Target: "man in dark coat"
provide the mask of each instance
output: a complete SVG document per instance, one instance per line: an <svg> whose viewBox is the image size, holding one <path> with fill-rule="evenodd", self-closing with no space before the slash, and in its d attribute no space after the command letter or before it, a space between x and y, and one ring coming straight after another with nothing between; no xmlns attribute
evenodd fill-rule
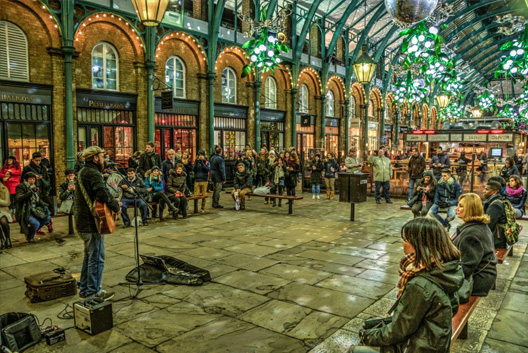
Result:
<svg viewBox="0 0 528 353"><path fill-rule="evenodd" d="M155 144L152 142L147 142L145 148L145 152L141 154L139 161L139 166L136 172L140 179L144 179L144 174L145 176L146 171L151 170L155 166L161 166L162 164L161 156L159 154L155 153L154 148Z"/></svg>
<svg viewBox="0 0 528 353"><path fill-rule="evenodd" d="M449 169L451 165L450 166L450 161L449 156L443 153L443 151L441 147L437 147L437 152L435 156L433 156L431 161L430 166L433 171L435 178L437 181L441 179L442 175L442 171L445 169Z"/></svg>
<svg viewBox="0 0 528 353"><path fill-rule="evenodd" d="M240 210L245 210L245 195L251 192L252 185L251 180L252 173L246 169L246 165L242 162L237 163L237 171L235 174L234 184L234 188L231 193L234 201L235 200L236 202L235 193L238 193L240 201Z"/></svg>
<svg viewBox="0 0 528 353"><path fill-rule="evenodd" d="M500 194L501 188L501 184L495 181L489 181L485 187L483 196L485 200L484 205L484 210L490 217L490 221L488 225L493 235L495 249L503 249L507 248L507 245L503 227L501 225L506 224L507 220L502 199L502 195Z"/></svg>
<svg viewBox="0 0 528 353"><path fill-rule="evenodd" d="M164 177L165 183L167 183L169 175L171 170L175 168L178 163L182 163L180 159L176 158L176 154L175 150L171 149L170 149L166 152L167 158L167 159L162 162L162 173Z"/></svg>
<svg viewBox="0 0 528 353"><path fill-rule="evenodd" d="M223 151L221 146L215 146L215 154L210 158L211 168L211 174L210 176L214 186L213 201L212 199L213 208L223 208L223 206L219 204L221 190L226 181L225 164L224 158L222 156Z"/></svg>
<svg viewBox="0 0 528 353"><path fill-rule="evenodd" d="M24 179L16 188L16 194L15 198L16 202L16 217L19 223L21 233L25 234L26 240L30 243L35 243L34 237L37 230L43 225L49 225L51 221L47 203L43 201L40 195L40 189L36 183L37 177L35 173L31 172L26 172L24 175ZM36 212L41 209L40 213Z"/></svg>
<svg viewBox="0 0 528 353"><path fill-rule="evenodd" d="M462 192L460 184L453 178L449 169L442 170L442 178L437 184L435 192L434 203L427 214L435 218L446 227L448 232L451 228L450 221L454 219L456 215L456 207L458 204L458 200ZM438 214L440 208L447 209L447 215L445 219Z"/></svg>
<svg viewBox="0 0 528 353"><path fill-rule="evenodd" d="M105 183L103 176L101 172L104 168L104 150L97 146L92 146L84 150L83 155L85 161L85 165L79 173L76 184L74 206L75 224L79 235L84 242L84 257L79 285L79 293L82 298L90 296L97 296L103 300L111 299L115 293L103 291L101 286L105 255L104 246L104 235L100 234L91 211L91 206L94 201L99 201L108 205L111 210L118 213L120 212L120 203L112 197Z"/></svg>
<svg viewBox="0 0 528 353"><path fill-rule="evenodd" d="M24 167L19 180L23 183L26 173L33 172L36 176L36 184L40 191L40 196L42 197L43 201L47 203L50 211L53 212L54 210L53 203L53 199L50 197L51 187L52 186L50 176L48 170L43 162L43 155L39 152L35 152L32 154L32 158L28 166ZM49 231L53 230L51 222Z"/></svg>
<svg viewBox="0 0 528 353"><path fill-rule="evenodd" d="M418 152L418 148L412 148L412 154L410 158L408 163L409 185L409 191L408 200L412 199L415 184L421 180L423 172L425 171L425 160Z"/></svg>
<svg viewBox="0 0 528 353"><path fill-rule="evenodd" d="M145 184L142 178L137 175L134 169L130 168L127 171L127 176L128 180L122 179L118 186L124 191L121 200L121 211L124 224L124 228L130 227L131 223L127 212L127 208L137 202L137 206L141 212L142 224L144 225L148 225L148 204L141 198L146 196L147 192Z"/></svg>

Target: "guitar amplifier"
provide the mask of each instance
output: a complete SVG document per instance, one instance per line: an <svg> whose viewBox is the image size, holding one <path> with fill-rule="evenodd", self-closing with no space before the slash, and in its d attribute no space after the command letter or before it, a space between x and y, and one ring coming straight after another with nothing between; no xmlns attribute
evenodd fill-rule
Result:
<svg viewBox="0 0 528 353"><path fill-rule="evenodd" d="M103 301L92 299L93 300L78 301L73 304L74 312L74 324L76 328L85 332L91 335L94 335L112 328L113 326L113 322L112 303L108 301Z"/></svg>

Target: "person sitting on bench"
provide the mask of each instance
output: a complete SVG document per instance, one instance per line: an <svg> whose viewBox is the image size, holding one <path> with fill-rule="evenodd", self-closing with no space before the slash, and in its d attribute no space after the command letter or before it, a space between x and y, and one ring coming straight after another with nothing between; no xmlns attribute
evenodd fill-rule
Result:
<svg viewBox="0 0 528 353"><path fill-rule="evenodd" d="M131 226L131 223L126 209L131 205L134 205L135 197L136 197L137 206L141 213L142 225L148 225L148 205L139 196L145 197L147 192L145 186L145 185L142 179L136 176L136 170L130 167L127 171L128 182L133 186L129 187L125 179L121 180L119 186L123 191L123 195L121 199L121 211L124 224L124 228Z"/></svg>
<svg viewBox="0 0 528 353"><path fill-rule="evenodd" d="M524 188L521 180L518 175L512 175L509 179L508 184L506 187L506 199L511 203L514 208L515 216L518 219L524 215L525 211L525 205L528 193Z"/></svg>
<svg viewBox="0 0 528 353"><path fill-rule="evenodd" d="M460 252L454 245L441 225L437 220L429 218L415 218L405 224L401 231L405 256L400 260L400 279L397 286L398 290L397 298L392 316L386 319L387 323L383 325L361 330L358 337L365 346L350 347L350 352L359 353L379 352L372 347L382 347L381 351L416 352L449 352L452 332L452 315L458 311L458 291L463 281L463 271L460 265Z"/></svg>
<svg viewBox="0 0 528 353"><path fill-rule="evenodd" d="M163 220L163 212L166 204L169 206L169 209L173 216L173 218L177 218L178 210L172 203L169 199L164 190L164 183L160 168L157 166L154 166L151 170L146 171L145 184L146 190L152 197L152 201L158 203L160 216L160 220ZM158 207L154 206L152 214L152 218L157 218L157 211Z"/></svg>
<svg viewBox="0 0 528 353"><path fill-rule="evenodd" d="M187 218L187 206L188 202L186 196L191 194L186 184L187 175L184 171L184 167L182 163L178 163L175 169L170 170L169 176L166 187L169 194L169 199L179 211L182 215L183 220ZM177 219L177 216L173 217Z"/></svg>
<svg viewBox="0 0 528 353"><path fill-rule="evenodd" d="M237 172L235 173L234 184L234 188L232 191L232 197L236 202L235 194L237 191L240 199L240 210L245 210L245 198L246 194L251 193L251 180L252 176L251 172L246 171L246 165L242 162L237 163Z"/></svg>
<svg viewBox="0 0 528 353"><path fill-rule="evenodd" d="M495 249L507 249L507 245L503 227L501 225L506 224L507 220L503 203L503 197L500 193L501 189L501 183L494 181L489 181L486 185L484 189L483 197L485 201L484 204L484 210L490 218L488 225L493 235L493 240Z"/></svg>
<svg viewBox="0 0 528 353"><path fill-rule="evenodd" d="M473 278L474 284L472 289L471 296L487 296L496 281L497 273L497 260L493 243L493 236L490 229L487 225L490 221L490 217L484 213L483 205L479 196L474 193L468 193L460 196L457 208L457 216L464 222L458 226L453 241L461 253L462 267L466 279Z"/></svg>
<svg viewBox="0 0 528 353"><path fill-rule="evenodd" d="M463 193L460 184L453 178L449 169L444 169L442 172L441 179L438 181L435 192L434 203L430 209L428 215L435 218L446 227L448 234L451 227L450 221L454 219L456 215L456 211L455 209L457 205L459 196ZM444 220L438 213L441 208L447 208L447 216Z"/></svg>

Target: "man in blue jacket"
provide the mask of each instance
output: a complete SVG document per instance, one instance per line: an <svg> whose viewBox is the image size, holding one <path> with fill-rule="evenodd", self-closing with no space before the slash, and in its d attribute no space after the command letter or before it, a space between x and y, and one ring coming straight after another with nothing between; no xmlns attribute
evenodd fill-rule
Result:
<svg viewBox="0 0 528 353"><path fill-rule="evenodd" d="M225 162L222 156L223 150L221 146L216 146L214 150L215 154L210 158L210 174L212 182L213 182L214 190L212 204L213 202L213 208L223 208L223 206L219 204L221 190L226 181L225 166Z"/></svg>
<svg viewBox="0 0 528 353"><path fill-rule="evenodd" d="M442 173L444 169L449 169L450 167L450 161L449 156L443 153L443 151L441 147L437 147L437 152L435 156L433 156L431 161L430 166L433 171L435 179L438 181L441 179Z"/></svg>
<svg viewBox="0 0 528 353"><path fill-rule="evenodd" d="M456 214L456 207L458 204L458 199L462 192L460 184L453 178L449 169L444 169L441 174L441 178L436 187L434 200L434 204L430 209L428 215L434 217L442 223L446 228L449 233L451 226L449 222L455 218ZM447 216L444 220L438 213L440 208L447 209Z"/></svg>

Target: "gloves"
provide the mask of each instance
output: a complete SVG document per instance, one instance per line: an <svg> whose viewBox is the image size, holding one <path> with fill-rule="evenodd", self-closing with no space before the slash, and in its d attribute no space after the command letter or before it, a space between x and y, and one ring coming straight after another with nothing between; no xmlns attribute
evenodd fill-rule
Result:
<svg viewBox="0 0 528 353"><path fill-rule="evenodd" d="M449 202L445 201L438 201L437 204L440 208L446 208L450 207L450 206Z"/></svg>

